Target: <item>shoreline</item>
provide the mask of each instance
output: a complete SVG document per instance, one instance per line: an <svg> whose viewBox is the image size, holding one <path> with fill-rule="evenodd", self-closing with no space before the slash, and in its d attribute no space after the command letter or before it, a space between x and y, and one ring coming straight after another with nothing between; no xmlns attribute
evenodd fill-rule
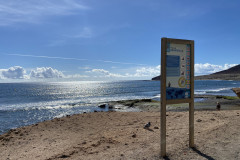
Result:
<svg viewBox="0 0 240 160"><path fill-rule="evenodd" d="M14 129L12 129L6 133L0 135L0 156L4 159L19 159L26 160L35 159L39 160L84 159L145 159L155 160L160 158L160 102L147 99L141 100L130 100L109 102L108 105L113 107L120 105L127 106L131 108L138 108L143 110L136 112L119 112L112 110L105 112L94 112L70 115ZM240 131L240 126L239 122L240 114L240 99L229 100L232 97L211 96L205 95L194 96L205 100L204 101L196 102L195 106L198 107L195 111L195 150L188 148L188 104L169 105L167 109L167 154L169 159L206 159L201 155L206 155L215 159L236 159L240 158ZM220 102L222 106L221 111L216 111L216 102ZM151 121L151 127L148 129L144 129L145 124Z"/></svg>
<svg viewBox="0 0 240 160"><path fill-rule="evenodd" d="M218 101L221 105L221 109L224 110L240 110L240 98L233 96L210 95L209 95L195 95L194 98L196 99L200 99L200 101L195 102L194 105L195 110L216 110L216 105ZM135 100L127 100L117 101L105 102L107 103L114 108L114 106L124 106L130 108L137 108L141 110L142 111L149 111L160 112L160 108L161 104L160 101L158 101L150 99L137 99ZM167 105L167 111L176 111L176 112L189 110L188 109L188 104L174 104L170 105ZM115 107L118 108L120 107Z"/></svg>
<svg viewBox="0 0 240 160"><path fill-rule="evenodd" d="M160 158L160 112L92 112L94 113L79 114L58 118L32 125L14 129L0 136L0 156L4 159L13 159L28 160L32 159L41 160L57 160L66 159L70 160L85 159L145 159L155 160ZM240 127L239 123L240 111L226 110L220 111L195 111L195 150L188 148L188 112L167 112L167 155L169 159L206 159L203 155L217 159L239 159L240 155L239 151L240 147ZM151 125L149 129L144 129L145 124L151 121Z"/></svg>
<svg viewBox="0 0 240 160"><path fill-rule="evenodd" d="M96 112L147 112L160 112L160 108L161 104L160 101L151 99L135 99L131 100L126 100L114 101L104 102L96 104L97 106L89 112L76 113L78 114L82 114ZM221 105L221 110L240 110L240 98L234 96L234 97L214 95L194 95L195 99L199 99L201 100L195 102L194 109L197 110L216 110L216 105L218 101ZM167 111L177 112L188 111L188 105L187 103L185 104L175 104L167 105ZM51 120L55 118L60 118L65 117L63 116L61 117L55 117L48 120ZM6 131L0 134L0 135L5 133L9 131L10 129ZM30 125L38 123L42 122L42 121L34 123L30 124ZM106 105L103 107L99 107L103 104ZM19 126L22 127L27 126L25 125L23 126ZM65 116L69 116L70 115L65 115ZM11 129L15 129L17 128L13 128Z"/></svg>

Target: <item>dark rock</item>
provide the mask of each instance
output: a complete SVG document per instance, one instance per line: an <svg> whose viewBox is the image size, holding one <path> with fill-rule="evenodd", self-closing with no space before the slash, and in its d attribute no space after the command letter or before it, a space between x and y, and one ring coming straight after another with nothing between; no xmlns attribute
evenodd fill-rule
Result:
<svg viewBox="0 0 240 160"><path fill-rule="evenodd" d="M58 158L67 158L71 156L68 155L62 155Z"/></svg>
<svg viewBox="0 0 240 160"><path fill-rule="evenodd" d="M136 134L133 134L132 137L135 138L136 138Z"/></svg>
<svg viewBox="0 0 240 160"><path fill-rule="evenodd" d="M200 119L198 119L197 122L202 122L202 120Z"/></svg>
<svg viewBox="0 0 240 160"><path fill-rule="evenodd" d="M154 129L159 129L159 127L155 126Z"/></svg>
<svg viewBox="0 0 240 160"><path fill-rule="evenodd" d="M134 105L134 103L132 103L128 106L131 107L135 106Z"/></svg>
<svg viewBox="0 0 240 160"><path fill-rule="evenodd" d="M106 104L102 104L97 107L101 108L106 108Z"/></svg>
<svg viewBox="0 0 240 160"><path fill-rule="evenodd" d="M150 99L143 99L142 102L152 102L152 100Z"/></svg>

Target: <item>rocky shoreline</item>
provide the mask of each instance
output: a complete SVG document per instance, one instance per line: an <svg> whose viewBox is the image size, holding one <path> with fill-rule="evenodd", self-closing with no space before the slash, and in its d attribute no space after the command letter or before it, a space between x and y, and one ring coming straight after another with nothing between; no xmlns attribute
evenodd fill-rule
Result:
<svg viewBox="0 0 240 160"><path fill-rule="evenodd" d="M194 96L196 101L194 104L195 104L195 110L215 110L217 102L219 102L222 106L221 108L224 110L240 110L240 98L239 98L235 96L230 96L210 95L196 95ZM110 105L110 111L121 111L124 107L131 108L136 108L140 110L138 111L147 111L160 112L160 102L155 100L149 99L139 99L135 100L130 100L114 101L108 102L106 107ZM167 105L167 111L184 111L188 110L188 104L175 104L171 105Z"/></svg>

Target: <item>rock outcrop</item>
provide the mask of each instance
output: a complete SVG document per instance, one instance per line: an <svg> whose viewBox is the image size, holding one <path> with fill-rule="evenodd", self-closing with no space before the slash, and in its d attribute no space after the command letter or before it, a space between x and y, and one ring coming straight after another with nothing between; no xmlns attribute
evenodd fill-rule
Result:
<svg viewBox="0 0 240 160"><path fill-rule="evenodd" d="M233 92L240 98L240 88L232 88Z"/></svg>

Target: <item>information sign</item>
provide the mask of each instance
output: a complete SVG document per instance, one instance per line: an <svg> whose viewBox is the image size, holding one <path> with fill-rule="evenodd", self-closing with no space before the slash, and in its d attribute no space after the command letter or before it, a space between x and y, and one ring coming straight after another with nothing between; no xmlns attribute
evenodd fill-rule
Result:
<svg viewBox="0 0 240 160"><path fill-rule="evenodd" d="M190 40L174 39L166 38L162 38L161 45L161 156L166 156L166 104L170 104L189 103L189 146L194 148L194 41Z"/></svg>

